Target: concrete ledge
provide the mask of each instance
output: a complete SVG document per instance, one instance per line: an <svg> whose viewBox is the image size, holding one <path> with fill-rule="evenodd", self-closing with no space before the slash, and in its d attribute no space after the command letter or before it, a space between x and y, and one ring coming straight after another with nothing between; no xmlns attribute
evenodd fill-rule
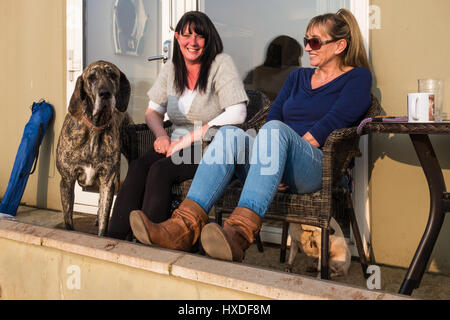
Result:
<svg viewBox="0 0 450 320"><path fill-rule="evenodd" d="M224 262L197 255L134 244L133 243L75 232L46 228L14 221L0 220L0 238L36 246L50 248L69 253L105 261L171 277L195 282L229 289L267 299L319 299L372 300L411 299L409 297L340 284L335 282L319 280L314 278L298 275L263 269L237 263Z"/></svg>

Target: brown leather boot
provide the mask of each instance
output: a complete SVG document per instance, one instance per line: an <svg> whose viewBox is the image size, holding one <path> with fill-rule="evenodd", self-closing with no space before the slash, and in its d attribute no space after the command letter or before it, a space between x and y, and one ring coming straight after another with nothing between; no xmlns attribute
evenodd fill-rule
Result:
<svg viewBox="0 0 450 320"><path fill-rule="evenodd" d="M169 219L161 223L154 223L150 221L142 211L138 210L132 211L130 215L130 223L133 233L138 240L145 244L155 244L165 248L185 251L189 251L199 238L202 229L209 220L207 215L201 207L195 202L189 199L185 199L173 213Z"/></svg>
<svg viewBox="0 0 450 320"><path fill-rule="evenodd" d="M242 262L246 250L254 240L255 235L260 231L262 222L260 216L248 208L242 207L236 207L232 214L225 222L223 228L215 223L210 223L205 226L201 234L201 242L204 249L209 256L222 260Z"/></svg>

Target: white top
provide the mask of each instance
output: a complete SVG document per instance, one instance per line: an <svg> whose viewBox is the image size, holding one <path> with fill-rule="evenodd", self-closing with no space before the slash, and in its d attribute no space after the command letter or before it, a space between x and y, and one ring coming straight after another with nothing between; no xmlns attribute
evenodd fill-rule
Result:
<svg viewBox="0 0 450 320"><path fill-rule="evenodd" d="M246 103L242 103L236 104L225 108L225 111L207 123L210 127L214 126L218 126L238 124L242 124L245 120L247 114ZM193 101L198 91L194 90L185 89L183 93L179 98L178 103L178 107L181 113L185 115L189 112ZM167 112L167 108L160 105L151 100L148 107L159 113L163 115Z"/></svg>

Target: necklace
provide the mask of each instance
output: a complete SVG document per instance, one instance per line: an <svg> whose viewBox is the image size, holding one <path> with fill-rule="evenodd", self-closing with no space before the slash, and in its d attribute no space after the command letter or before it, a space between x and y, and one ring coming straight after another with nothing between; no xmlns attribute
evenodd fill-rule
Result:
<svg viewBox="0 0 450 320"><path fill-rule="evenodd" d="M317 74L318 78L322 85L323 84L327 82L329 82L330 78L331 80L333 76L337 76L338 74L335 72L330 75L329 75L324 79L322 79L320 75L321 73L320 69L317 69Z"/></svg>

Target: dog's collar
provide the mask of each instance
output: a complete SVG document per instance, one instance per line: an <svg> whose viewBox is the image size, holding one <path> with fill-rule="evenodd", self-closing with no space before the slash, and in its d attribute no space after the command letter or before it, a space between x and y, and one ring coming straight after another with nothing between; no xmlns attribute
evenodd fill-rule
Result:
<svg viewBox="0 0 450 320"><path fill-rule="evenodd" d="M102 126L98 126L94 125L84 114L81 117L81 119L86 126L92 131L94 131L98 133L102 132L109 128L111 121ZM73 119L80 120L79 118L74 116L75 115L69 114L71 115Z"/></svg>
<svg viewBox="0 0 450 320"><path fill-rule="evenodd" d="M102 126L95 126L83 113L82 118L83 123L89 128L89 129L99 133L109 128L110 124L111 121Z"/></svg>

